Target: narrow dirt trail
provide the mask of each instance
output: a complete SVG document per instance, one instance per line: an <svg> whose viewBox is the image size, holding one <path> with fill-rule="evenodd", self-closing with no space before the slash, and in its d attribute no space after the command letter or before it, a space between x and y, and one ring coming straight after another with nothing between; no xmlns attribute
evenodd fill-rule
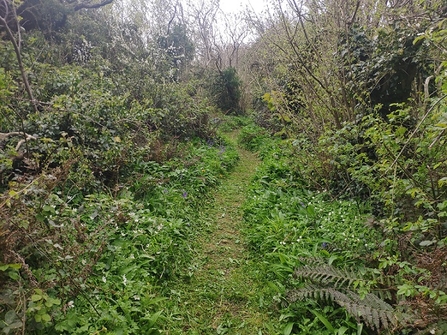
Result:
<svg viewBox="0 0 447 335"><path fill-rule="evenodd" d="M202 235L198 241L199 249L199 266L190 282L181 284L174 290L178 298L175 317L179 320L178 328L169 330L167 334L221 334L242 335L275 334L268 311L269 307L262 293L265 286L265 279L261 267L250 260L249 253L245 246L240 231L242 223L242 211L241 206L245 200L247 190L259 164L259 160L254 154L243 149L239 149L240 160L234 171L223 182L215 194L215 200L210 208L206 210L206 218L211 221L210 231Z"/></svg>

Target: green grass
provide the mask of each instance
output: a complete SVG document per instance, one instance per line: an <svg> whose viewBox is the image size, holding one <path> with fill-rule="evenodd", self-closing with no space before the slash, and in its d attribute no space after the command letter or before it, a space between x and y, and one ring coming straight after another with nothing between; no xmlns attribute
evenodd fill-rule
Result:
<svg viewBox="0 0 447 335"><path fill-rule="evenodd" d="M181 280L170 283L168 321L164 334L238 334L242 335L265 334L275 334L279 332L279 326L272 315L275 311L272 297L275 293L266 283L266 269L252 257L241 233L242 223L242 206L251 181L260 162L254 154L239 148L240 161L234 170L222 184L214 195L214 200L206 205L207 209L203 214L203 219L210 221L209 230L200 235L195 243L197 268L193 276L188 280ZM234 141L235 133L230 133L230 140Z"/></svg>

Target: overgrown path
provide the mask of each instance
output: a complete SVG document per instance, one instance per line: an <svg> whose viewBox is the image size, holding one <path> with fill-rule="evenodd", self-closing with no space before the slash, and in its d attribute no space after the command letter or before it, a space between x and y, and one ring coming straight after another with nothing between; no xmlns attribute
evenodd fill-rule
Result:
<svg viewBox="0 0 447 335"><path fill-rule="evenodd" d="M176 301L172 316L180 322L166 332L170 334L230 334L235 335L274 334L271 318L269 314L271 299L266 299L263 294L264 288L266 284L261 265L253 262L250 258L241 236L242 214L241 206L244 202L248 187L254 175L259 162L258 158L252 153L239 148L240 162L235 169L219 188L215 195L215 199L204 215L211 222L209 231L201 236L198 242L198 268L189 283L181 283L172 291L173 297Z"/></svg>

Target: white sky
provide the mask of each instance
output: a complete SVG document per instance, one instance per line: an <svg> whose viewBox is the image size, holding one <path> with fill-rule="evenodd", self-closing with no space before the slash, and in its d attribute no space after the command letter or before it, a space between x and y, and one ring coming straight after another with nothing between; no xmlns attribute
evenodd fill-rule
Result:
<svg viewBox="0 0 447 335"><path fill-rule="evenodd" d="M223 11L227 13L236 13L244 10L248 5L248 8L254 10L258 13L260 13L264 7L265 5L265 0L220 0L220 6Z"/></svg>

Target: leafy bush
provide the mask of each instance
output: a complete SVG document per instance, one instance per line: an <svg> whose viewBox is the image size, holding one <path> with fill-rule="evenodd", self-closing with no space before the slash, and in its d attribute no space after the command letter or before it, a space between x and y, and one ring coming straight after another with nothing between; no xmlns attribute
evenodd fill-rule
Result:
<svg viewBox="0 0 447 335"><path fill-rule="evenodd" d="M229 67L215 74L210 90L215 102L216 106L222 110L226 115L227 113L234 114L241 114L242 112L240 108L241 90L241 82L238 76L235 68Z"/></svg>
<svg viewBox="0 0 447 335"><path fill-rule="evenodd" d="M83 334L107 329L135 334L141 333L158 334L158 322L163 319L160 304L163 298L158 289L168 278L191 276L191 240L203 224L198 219L198 211L208 190L217 184L238 160L237 152L223 141L207 142L197 141L183 145L184 156L163 164L151 161L135 163L135 173L128 179L128 187L121 183L119 188L96 190L89 194L83 186L91 170L84 165L88 160L67 160L63 166L47 169L38 178L11 183L8 192L1 198L0 213L3 234L0 243L3 251L1 273L3 299L0 313L3 330L21 328L41 334L57 331ZM93 178L91 182L100 184Z"/></svg>
<svg viewBox="0 0 447 335"><path fill-rule="evenodd" d="M261 149L261 148L265 147L269 139L267 131L263 128L251 124L246 126L242 128L239 134L238 142L245 148L252 151L256 151Z"/></svg>

